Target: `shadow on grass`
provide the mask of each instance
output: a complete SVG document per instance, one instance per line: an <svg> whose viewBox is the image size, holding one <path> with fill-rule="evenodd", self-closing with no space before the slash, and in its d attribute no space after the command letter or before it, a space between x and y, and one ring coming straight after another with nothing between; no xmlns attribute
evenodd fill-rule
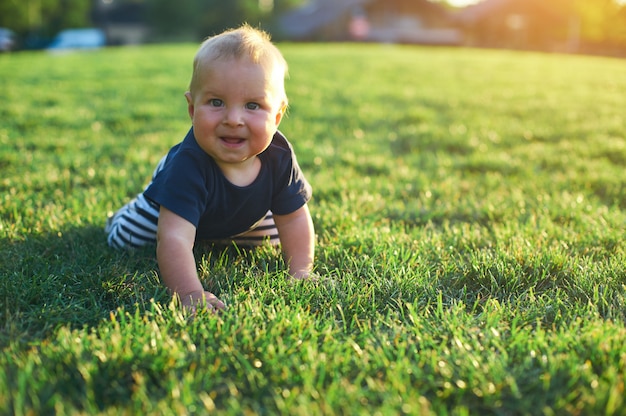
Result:
<svg viewBox="0 0 626 416"><path fill-rule="evenodd" d="M79 327L93 325L110 315L111 311L123 306L132 307L137 304L147 304L151 298L158 300L170 299L159 282L153 247L132 251L117 251L108 247L102 227L89 225L82 227L72 227L58 233L30 234L24 239L12 241L4 240L0 246L0 303L0 346L12 340L30 342L45 338L52 331L61 326Z"/></svg>
<svg viewBox="0 0 626 416"><path fill-rule="evenodd" d="M81 227L72 227L56 233L31 234L20 240L0 241L0 335L0 347L14 340L26 343L43 340L59 327L79 328L96 325L119 308L130 310L150 308L151 298L160 303L168 303L172 299L159 279L154 246L131 250L114 250L107 245L105 234L101 227L89 225ZM199 243L194 251L199 264L202 279L208 290L218 294L224 290L229 290L233 284L233 273L239 276L253 264L259 270L272 270L277 267L273 262L279 254L270 247L258 250L205 243ZM207 279L207 270L216 271L216 279Z"/></svg>

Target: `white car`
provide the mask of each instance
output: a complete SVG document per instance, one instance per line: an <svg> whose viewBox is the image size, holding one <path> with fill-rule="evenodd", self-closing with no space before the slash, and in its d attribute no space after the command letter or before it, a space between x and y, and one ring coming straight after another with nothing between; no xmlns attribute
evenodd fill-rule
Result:
<svg viewBox="0 0 626 416"><path fill-rule="evenodd" d="M0 28L0 52L7 52L12 50L15 44L15 37L14 32L8 29L4 28Z"/></svg>
<svg viewBox="0 0 626 416"><path fill-rule="evenodd" d="M94 49L102 47L106 45L106 36L102 30L94 28L86 28L84 29L70 29L61 31L54 39L47 49L50 50L75 49Z"/></svg>

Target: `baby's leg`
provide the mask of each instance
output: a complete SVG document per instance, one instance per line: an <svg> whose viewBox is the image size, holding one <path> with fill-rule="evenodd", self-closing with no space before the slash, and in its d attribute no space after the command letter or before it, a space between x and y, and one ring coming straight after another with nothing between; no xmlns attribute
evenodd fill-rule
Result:
<svg viewBox="0 0 626 416"><path fill-rule="evenodd" d="M268 211L264 219L259 222L253 229L239 235L233 237L232 241L241 246L259 246L268 243L272 245L277 245L280 243L278 231L274 222L272 212Z"/></svg>
<svg viewBox="0 0 626 416"><path fill-rule="evenodd" d="M105 231L108 234L107 241L110 246L115 248L138 247L148 244L152 244L156 242L156 234L159 211L158 205L146 199L143 194L139 194L138 196L120 209L112 216L107 219ZM162 170L167 157L166 155L159 162L152 176L152 180Z"/></svg>
<svg viewBox="0 0 626 416"><path fill-rule="evenodd" d="M105 232L108 234L107 241L110 246L116 248L134 248L150 244L154 244L156 241L157 223L159 214L159 206L148 200L141 193L138 196L119 210L111 217L107 221Z"/></svg>

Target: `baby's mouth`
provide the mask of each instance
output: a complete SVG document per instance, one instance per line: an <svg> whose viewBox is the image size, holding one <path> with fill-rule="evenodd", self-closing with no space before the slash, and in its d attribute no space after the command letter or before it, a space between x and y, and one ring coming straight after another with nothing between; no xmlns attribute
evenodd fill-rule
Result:
<svg viewBox="0 0 626 416"><path fill-rule="evenodd" d="M220 139L227 144L232 145L237 145L243 143L245 139L238 137L232 137L224 136L220 138Z"/></svg>

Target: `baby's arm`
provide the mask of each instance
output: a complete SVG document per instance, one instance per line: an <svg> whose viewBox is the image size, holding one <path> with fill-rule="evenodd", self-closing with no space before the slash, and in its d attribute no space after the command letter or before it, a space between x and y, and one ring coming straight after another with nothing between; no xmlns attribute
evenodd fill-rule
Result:
<svg viewBox="0 0 626 416"><path fill-rule="evenodd" d="M157 259L162 280L171 292L179 297L183 305L193 309L201 304L205 304L209 309L224 309L224 304L211 293L205 291L198 277L195 260L193 252L196 230L195 226L183 218L161 206L159 217L157 233Z"/></svg>
<svg viewBox="0 0 626 416"><path fill-rule="evenodd" d="M284 215L274 215L274 220L277 227L285 260L289 266L289 272L294 278L301 279L309 277L311 271L313 266L315 243L314 228L307 204L290 214Z"/></svg>

